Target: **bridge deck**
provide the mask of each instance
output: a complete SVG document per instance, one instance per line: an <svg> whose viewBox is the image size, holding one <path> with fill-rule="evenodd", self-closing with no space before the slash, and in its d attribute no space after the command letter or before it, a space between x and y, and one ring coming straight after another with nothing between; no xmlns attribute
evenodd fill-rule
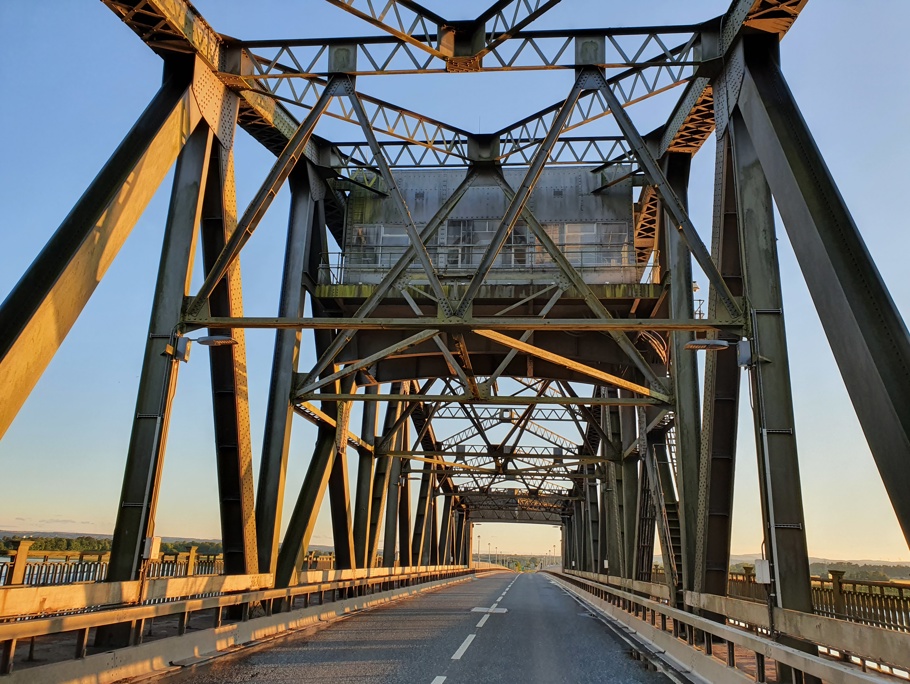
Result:
<svg viewBox="0 0 910 684"><path fill-rule="evenodd" d="M609 630L545 575L497 572L352 616L318 632L297 633L248 651L183 670L166 681L205 683L253 681L260 682L393 682L449 684L460 682L591 682L614 681L655 684L669 681L664 675L649 670L631 658L627 648L609 634ZM487 613L474 610L495 607L507 611Z"/></svg>

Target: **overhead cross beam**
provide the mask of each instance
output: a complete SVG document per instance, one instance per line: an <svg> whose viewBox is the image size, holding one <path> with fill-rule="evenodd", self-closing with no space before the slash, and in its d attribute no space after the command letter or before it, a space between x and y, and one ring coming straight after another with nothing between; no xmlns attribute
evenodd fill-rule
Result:
<svg viewBox="0 0 910 684"><path fill-rule="evenodd" d="M327 0L332 4L360 18L406 44L444 61L448 71L475 71L484 56L557 4L561 0L498 0L474 20L462 21L450 21L411 0L389 0L380 6L369 0Z"/></svg>
<svg viewBox="0 0 910 684"><path fill-rule="evenodd" d="M456 69L487 72L555 70L574 69L581 65L574 44L576 39L595 36L604 40L605 50L596 63L600 67L610 69L673 67L697 67L702 61L695 51L701 41L701 27L693 25L678 26L593 28L580 30L521 31L501 35L474 55L454 56L446 55L434 47L451 40L452 31L404 38L395 35L342 38L240 41L239 45L253 54L254 71L246 79L277 95L287 94L292 91L284 81L324 76L332 72L331 48L340 47L355 52L357 56L346 73L359 76L396 75L442 73ZM458 29L460 35L467 35L466 31Z"/></svg>

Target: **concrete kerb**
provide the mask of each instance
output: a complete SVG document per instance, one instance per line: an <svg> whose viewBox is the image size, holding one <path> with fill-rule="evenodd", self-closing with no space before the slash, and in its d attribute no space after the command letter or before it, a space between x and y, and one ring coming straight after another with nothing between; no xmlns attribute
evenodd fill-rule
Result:
<svg viewBox="0 0 910 684"><path fill-rule="evenodd" d="M137 680L169 673L219 657L257 646L301 630L319 630L356 612L372 609L388 603L431 590L473 579L473 574L439 580L409 587L405 587L360 597L336 601L324 606L312 606L184 635L166 638L138 645L97 654L78 660L69 660L13 672L4 678L4 684L110 684L125 680Z"/></svg>

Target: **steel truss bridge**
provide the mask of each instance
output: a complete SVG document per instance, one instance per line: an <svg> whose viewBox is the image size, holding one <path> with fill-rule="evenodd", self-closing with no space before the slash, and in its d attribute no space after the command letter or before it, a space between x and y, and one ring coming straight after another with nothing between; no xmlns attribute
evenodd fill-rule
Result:
<svg viewBox="0 0 910 684"><path fill-rule="evenodd" d="M818 654L819 646L886 666L910 666L905 632L814 615L795 435L772 198L781 217L904 535L910 541L910 337L787 86L777 49L807 0L734 0L724 16L688 25L536 31L534 23L560 0L499 0L474 20L449 20L411 0L328 0L380 30L370 37L246 41L220 35L187 0L101 0L163 60L164 84L0 308L0 436L9 427L165 175L176 165L107 579L71 594L18 586L0 589L1 675L12 672L17 639L76 631L78 662L85 663L90 628L99 647L140 647L143 620L211 608L247 618L256 605L277 625L300 596L357 597L425 581L448 581L470 570L473 524L498 520L562 526L564 579L626 619L657 625L651 644L710 657L714 636L776 660L784 681L867 681L878 676ZM193 334L209 341L224 575L160 585L146 575L174 389ZM360 91L367 76L568 70L575 82L550 105L494 132L469 131ZM630 236L625 263L635 278L596 282L538 216L537 183L555 168L600 179L593 195L631 187ZM727 596L741 370L752 391L769 588L767 607ZM239 256L286 182L292 197L277 317L244 317ZM343 261L356 197L376 198L394 209L406 240L373 281L355 282L340 275L326 255L338 244ZM450 271L436 240L474 188L499 193L504 208L468 271ZM274 356L258 482L253 479L244 330L275 329ZM710 245L703 242L686 209L690 160L713 134L716 138L714 213ZM233 144L240 128L276 155L274 163L246 209L236 209ZM302 418L318 426L308 470L284 535L280 535L291 425ZM421 223L403 179L407 173L446 171L461 179ZM321 505L327 495L334 541L335 575L314 577L303 564ZM547 263L542 276L511 282L500 269L520 225ZM642 133L632 120L636 103L673 89L679 94L659 129ZM696 317L691 286L693 259L710 284L706 316ZM352 124L349 139L328 140L314 131L327 118ZM197 291L187 288L197 241L206 277ZM734 669L691 668L705 678L737 681ZM707 347L702 391L693 349ZM316 363L300 367L301 345L314 345ZM654 575L655 530L663 556L663 574ZM588 133L606 120L618 134ZM724 618L758 628L744 633Z"/></svg>

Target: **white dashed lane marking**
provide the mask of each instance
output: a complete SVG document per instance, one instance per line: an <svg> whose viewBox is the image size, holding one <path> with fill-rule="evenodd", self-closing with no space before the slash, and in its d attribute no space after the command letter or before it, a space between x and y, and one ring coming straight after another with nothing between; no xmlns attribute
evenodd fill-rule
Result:
<svg viewBox="0 0 910 684"><path fill-rule="evenodd" d="M484 614L476 626L477 628L483 627L483 626L489 618L489 614Z"/></svg>
<svg viewBox="0 0 910 684"><path fill-rule="evenodd" d="M451 660L460 660L476 636L475 634L470 634L464 641L452 657Z"/></svg>

